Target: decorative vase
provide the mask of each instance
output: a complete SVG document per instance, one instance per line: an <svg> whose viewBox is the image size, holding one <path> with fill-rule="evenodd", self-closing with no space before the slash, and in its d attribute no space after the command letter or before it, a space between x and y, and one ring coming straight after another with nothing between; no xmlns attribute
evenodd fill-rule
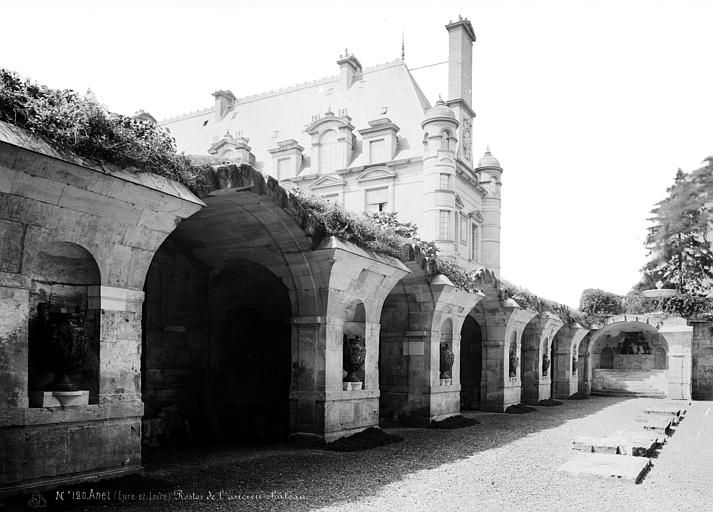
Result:
<svg viewBox="0 0 713 512"><path fill-rule="evenodd" d="M46 328L52 360L52 370L54 374L54 379L50 386L53 391L74 391L78 389L70 377L70 373L81 369L88 350L89 340L85 328L83 315L67 313L50 312L48 315Z"/></svg>
<svg viewBox="0 0 713 512"><path fill-rule="evenodd" d="M345 390L362 389L362 382L357 374L363 367L365 360L366 351L364 338L357 336L350 336L344 335L343 367L347 374L344 380Z"/></svg>
<svg viewBox="0 0 713 512"><path fill-rule="evenodd" d="M446 380L450 380L452 377L452 368L454 361L454 355L450 348L450 343L440 343L440 379Z"/></svg>

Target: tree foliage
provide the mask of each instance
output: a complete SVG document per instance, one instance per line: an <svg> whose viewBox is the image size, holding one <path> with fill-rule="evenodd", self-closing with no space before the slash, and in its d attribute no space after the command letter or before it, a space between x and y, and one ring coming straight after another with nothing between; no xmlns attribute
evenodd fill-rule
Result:
<svg viewBox="0 0 713 512"><path fill-rule="evenodd" d="M654 216L646 240L646 245L649 250L649 260L644 267L644 278L641 284L649 287L657 281L673 284L680 293L705 294L709 292L713 281L713 254L708 236L712 226L710 190L713 185L713 159L708 158L702 168L687 174L679 169L673 185L667 190L668 196L656 205L652 212Z"/></svg>
<svg viewBox="0 0 713 512"><path fill-rule="evenodd" d="M594 289L590 288L583 291L580 298L580 305L579 310L583 313L589 315L616 315L624 313L624 305L620 296L616 294L599 289Z"/></svg>

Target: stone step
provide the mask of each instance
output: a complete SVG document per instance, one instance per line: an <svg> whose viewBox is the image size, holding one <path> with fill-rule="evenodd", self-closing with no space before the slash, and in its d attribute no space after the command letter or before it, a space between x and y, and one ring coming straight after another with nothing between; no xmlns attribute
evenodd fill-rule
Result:
<svg viewBox="0 0 713 512"><path fill-rule="evenodd" d="M620 432L607 437L591 437L581 436L574 439L573 444L573 450L594 453L604 453L634 456L646 456L653 452L658 445L659 439L655 436L642 435L642 433L626 433Z"/></svg>
<svg viewBox="0 0 713 512"><path fill-rule="evenodd" d="M575 476L586 477L614 477L638 483L642 480L651 465L650 459L645 457L627 457L619 455L596 453L579 453L573 458L560 466L559 471Z"/></svg>

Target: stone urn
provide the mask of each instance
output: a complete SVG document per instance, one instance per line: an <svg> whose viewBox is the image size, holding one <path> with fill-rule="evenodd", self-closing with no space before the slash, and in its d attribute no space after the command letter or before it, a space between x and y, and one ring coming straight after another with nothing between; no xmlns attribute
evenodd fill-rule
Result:
<svg viewBox="0 0 713 512"><path fill-rule="evenodd" d="M343 385L343 390L358 390L362 389L362 384L357 374L363 367L365 360L366 351L364 339L358 336L350 336L344 335L343 367L347 374L344 378Z"/></svg>
<svg viewBox="0 0 713 512"><path fill-rule="evenodd" d="M549 357L546 352L543 356L542 365L542 374L543 376L547 376L550 365L550 361Z"/></svg>
<svg viewBox="0 0 713 512"><path fill-rule="evenodd" d="M449 343L440 343L440 381L441 385L452 385L452 369L454 361L454 356Z"/></svg>
<svg viewBox="0 0 713 512"><path fill-rule="evenodd" d="M89 339L86 332L84 316L78 313L66 313L50 312L45 315L46 321L45 331L47 336L48 345L51 357L51 369L54 374L54 379L50 386L51 391L68 392L78 391L77 387L70 377L71 373L78 371L83 367L89 347Z"/></svg>
<svg viewBox="0 0 713 512"><path fill-rule="evenodd" d="M578 360L574 355L572 358L572 374L576 374L577 373L578 365Z"/></svg>
<svg viewBox="0 0 713 512"><path fill-rule="evenodd" d="M516 378L517 374L517 368L519 363L519 359L516 354L515 350L511 349L509 353L509 377L512 379Z"/></svg>

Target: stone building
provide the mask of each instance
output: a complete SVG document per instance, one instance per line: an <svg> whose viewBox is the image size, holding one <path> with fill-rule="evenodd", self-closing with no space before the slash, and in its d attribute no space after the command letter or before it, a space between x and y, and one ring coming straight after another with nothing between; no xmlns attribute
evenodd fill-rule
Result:
<svg viewBox="0 0 713 512"><path fill-rule="evenodd" d="M252 96L237 99L228 89L214 92L214 107L165 121L160 124L173 135L179 148L189 154L216 156L222 160L246 163L286 184L293 184L356 211L373 212L398 212L400 220L415 222L423 239L436 241L442 255L450 256L469 269L488 268L500 274L500 195L502 167L488 151L478 162L473 156L473 123L475 116L472 105L474 29L466 18L447 24L449 56L447 101L439 100L432 107L402 59L371 67L363 67L357 57L345 50L337 61L338 75Z"/></svg>
<svg viewBox="0 0 713 512"><path fill-rule="evenodd" d="M515 404L610 389L599 383L626 365L655 370L656 394L676 398L710 394L710 323L659 322L641 317L623 317L591 331L544 310L529 310L503 296L498 274L500 165L488 155L474 169L462 141L471 139L464 120L470 118L470 66L452 72L457 80L448 102L428 108L402 61L357 75L356 58L346 56L342 75L319 86L333 85L333 96L350 97L387 75L404 76L402 99L417 106L413 125L396 126L410 107L386 104L394 122L354 110L300 121L289 141L278 135L253 153L239 132L216 141L209 132L195 147L242 155L237 162L206 171L206 187L196 197L183 186L160 177L88 162L57 150L16 127L0 122L0 494L126 474L140 469L142 444L158 433L162 442L254 437L325 443L392 419L423 426L473 408L501 412ZM417 252L399 259L373 253L333 237L323 237L274 177L266 179L254 166L269 170L292 170L281 178L368 210L370 191L388 190L382 209L413 213L427 236L438 229L442 211L449 212L451 240L437 237L444 252L476 271L480 293L459 289L444 276L430 272ZM71 373L81 390L68 396L47 385L61 374L48 343L46 320L66 316L85 327L88 351L82 365ZM220 93L215 110L175 123L192 130L241 118L240 110L266 98L243 104ZM473 39L469 21L448 24L452 50L467 55ZM611 347L641 346L648 340L651 354L626 353L616 361ZM390 159L366 163L370 141L375 142L373 154L383 156L382 139ZM322 174L311 169L342 158L346 165ZM474 231L478 233L480 253L473 254ZM351 86L343 96L337 89L342 82ZM413 197L400 204L401 190ZM467 241L458 238L464 224ZM637 394L648 390L617 389Z"/></svg>

